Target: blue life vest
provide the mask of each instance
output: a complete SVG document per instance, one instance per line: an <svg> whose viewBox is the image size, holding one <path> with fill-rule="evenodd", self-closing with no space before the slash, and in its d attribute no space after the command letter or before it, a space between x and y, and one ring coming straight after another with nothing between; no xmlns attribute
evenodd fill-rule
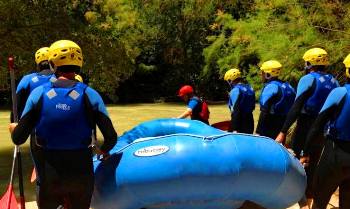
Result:
<svg viewBox="0 0 350 209"><path fill-rule="evenodd" d="M274 80L267 83L262 90L262 92L266 89L264 88L270 84L274 84L277 86L278 86L280 97L280 99L274 103L269 111L272 114L286 115L288 113L294 102L296 94L294 88L287 82L283 82L276 80ZM262 105L261 103L260 101L260 105ZM266 109L268 108L266 107L265 107Z"/></svg>
<svg viewBox="0 0 350 209"><path fill-rule="evenodd" d="M90 145L91 141L92 128L88 121L84 100L84 95L87 85L77 82L73 87L67 88L54 87L52 83L48 83L43 85L41 116L36 128L36 134L38 139L38 143L46 149L62 150L85 149Z"/></svg>
<svg viewBox="0 0 350 209"><path fill-rule="evenodd" d="M332 75L328 74L324 74L317 72L311 72L310 74L314 77L316 82L316 86L313 94L305 103L304 107L303 112L310 115L317 115L321 109L326 99L329 94L334 88L338 87L337 81Z"/></svg>
<svg viewBox="0 0 350 209"><path fill-rule="evenodd" d="M346 141L350 141L350 85L346 84L344 87L346 88L347 92L344 99L342 108L337 118L329 122L326 127L326 135L330 135L333 138L339 140Z"/></svg>
<svg viewBox="0 0 350 209"><path fill-rule="evenodd" d="M33 74L32 73L28 79L30 79L29 82L29 89L31 93L35 88L44 84L51 81L52 82L53 82L57 79L56 78L54 74L44 75L46 74L34 73Z"/></svg>
<svg viewBox="0 0 350 209"><path fill-rule="evenodd" d="M251 113L255 108L255 93L253 89L249 84L245 84L239 83L234 86L234 88L238 88L240 92L240 97L238 103L240 111L247 113Z"/></svg>

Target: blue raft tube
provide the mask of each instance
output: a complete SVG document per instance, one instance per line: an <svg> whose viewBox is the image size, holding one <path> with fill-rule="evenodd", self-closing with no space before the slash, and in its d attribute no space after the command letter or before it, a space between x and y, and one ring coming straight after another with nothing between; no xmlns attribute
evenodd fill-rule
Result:
<svg viewBox="0 0 350 209"><path fill-rule="evenodd" d="M92 202L93 209L233 209L238 208L247 200L254 202L266 208L276 209L289 207L299 201L303 196L306 185L306 176L303 168L297 159L293 156L281 145L269 138L251 135L229 133L216 129L201 122L181 119L159 119L140 124L120 137L117 144L111 151L111 158L103 162L94 159L95 181L95 189Z"/></svg>

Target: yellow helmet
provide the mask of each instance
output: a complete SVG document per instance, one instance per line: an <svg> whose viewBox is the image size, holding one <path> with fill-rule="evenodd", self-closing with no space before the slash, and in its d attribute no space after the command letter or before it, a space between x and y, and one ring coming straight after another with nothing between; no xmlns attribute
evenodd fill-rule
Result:
<svg viewBox="0 0 350 209"><path fill-rule="evenodd" d="M78 75L80 74L75 74L75 80L81 82L83 82L83 80L82 76Z"/></svg>
<svg viewBox="0 0 350 209"><path fill-rule="evenodd" d="M265 62L261 65L260 69L264 72L269 74L273 77L278 77L280 74L282 66L281 63L275 60L270 60Z"/></svg>
<svg viewBox="0 0 350 209"><path fill-rule="evenodd" d="M343 62L346 68L346 75L349 79L350 78L350 74L349 70L350 66L350 54L348 54L344 60Z"/></svg>
<svg viewBox="0 0 350 209"><path fill-rule="evenodd" d="M48 61L49 57L49 47L44 47L40 48L40 49L36 51L35 56L35 60L36 64L38 64L42 62L43 61Z"/></svg>
<svg viewBox="0 0 350 209"><path fill-rule="evenodd" d="M55 42L50 46L49 61L53 63L56 67L58 67L66 65L73 65L77 66L82 67L83 61L83 57L81 48L74 42L69 40L60 40Z"/></svg>
<svg viewBox="0 0 350 209"><path fill-rule="evenodd" d="M226 72L224 76L224 80L227 81L232 81L236 80L236 79L241 77L241 73L239 69L233 68L235 69L231 69Z"/></svg>
<svg viewBox="0 0 350 209"><path fill-rule="evenodd" d="M329 63L329 59L328 54L324 49L320 48L313 48L309 50L304 53L303 58L305 62L309 62L312 65L328 65Z"/></svg>

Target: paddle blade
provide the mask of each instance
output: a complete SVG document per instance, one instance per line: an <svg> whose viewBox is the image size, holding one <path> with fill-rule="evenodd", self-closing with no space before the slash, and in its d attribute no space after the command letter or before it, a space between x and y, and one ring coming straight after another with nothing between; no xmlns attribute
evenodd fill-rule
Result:
<svg viewBox="0 0 350 209"><path fill-rule="evenodd" d="M0 208L3 209L19 209L18 206L18 204L13 190L13 186L11 185L10 184L5 194L1 197L0 202Z"/></svg>
<svg viewBox="0 0 350 209"><path fill-rule="evenodd" d="M211 125L213 127L224 131L228 131L229 130L231 125L231 121L221 121L223 122L218 122Z"/></svg>
<svg viewBox="0 0 350 209"><path fill-rule="evenodd" d="M34 167L33 169L30 181L32 183L36 181L37 176L36 175L36 171Z"/></svg>

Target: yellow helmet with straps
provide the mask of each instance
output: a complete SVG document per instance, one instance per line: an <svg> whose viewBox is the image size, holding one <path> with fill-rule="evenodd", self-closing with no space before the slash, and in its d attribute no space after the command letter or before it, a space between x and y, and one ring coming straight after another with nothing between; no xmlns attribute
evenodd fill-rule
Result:
<svg viewBox="0 0 350 209"><path fill-rule="evenodd" d="M305 62L309 62L310 64L315 66L324 65L328 65L329 63L329 59L328 54L324 49L320 48L313 48L307 51L306 51L303 57L303 58Z"/></svg>
<svg viewBox="0 0 350 209"><path fill-rule="evenodd" d="M49 47L43 47L39 49L38 49L35 54L35 60L36 64L38 64L44 61L48 61L49 57Z"/></svg>
<svg viewBox="0 0 350 209"><path fill-rule="evenodd" d="M347 78L350 78L350 71L349 73L350 67L350 54L348 54L344 60L343 62L345 66L346 70L346 74Z"/></svg>
<svg viewBox="0 0 350 209"><path fill-rule="evenodd" d="M237 79L237 78L241 78L241 73L239 69L233 68L235 69L231 69L226 72L224 76L224 80L227 81L233 81Z"/></svg>
<svg viewBox="0 0 350 209"><path fill-rule="evenodd" d="M81 48L74 42L69 40L60 40L55 42L50 46L49 61L53 63L56 67L58 67L66 65L73 65L77 66L82 67L83 61L83 57Z"/></svg>
<svg viewBox="0 0 350 209"><path fill-rule="evenodd" d="M260 69L265 73L266 73L270 74L273 77L278 77L280 74L282 66L281 63L275 60L270 60L265 62L261 65Z"/></svg>

